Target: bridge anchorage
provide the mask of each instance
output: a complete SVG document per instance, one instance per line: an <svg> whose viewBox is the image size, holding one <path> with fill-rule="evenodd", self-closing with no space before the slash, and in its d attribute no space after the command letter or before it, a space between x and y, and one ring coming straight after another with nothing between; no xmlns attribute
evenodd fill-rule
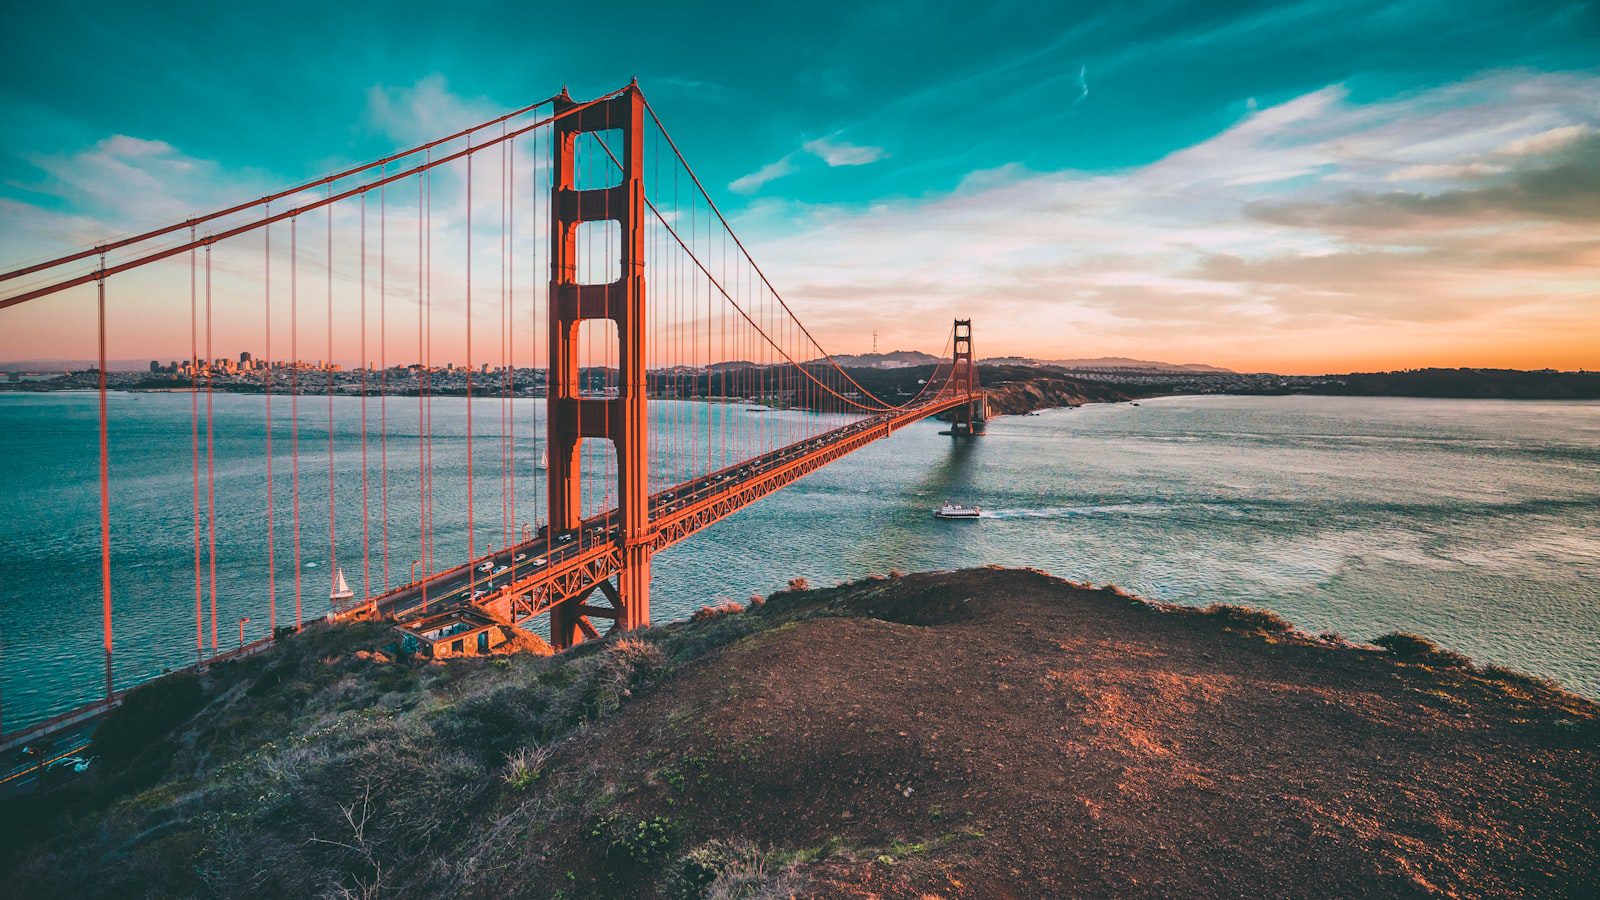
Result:
<svg viewBox="0 0 1600 900"><path fill-rule="evenodd" d="M116 702L113 627L127 603L170 641L164 649L141 637L131 672L227 658L229 622L239 622L239 654L267 646L280 631L321 615L392 620L409 645L436 657L488 654L539 640L529 624L545 615L554 649L649 625L652 556L829 463L925 418L947 418L956 437L981 434L988 410L973 354L971 320L956 320L939 361L910 397L880 398L827 352L752 257L635 82L586 102L562 94L404 151L206 214L0 273L0 311L10 328L80 315L70 333L96 338L99 442L99 549L104 698L58 718L66 722ZM129 493L152 484L176 486L138 502L193 515L186 531L193 558L156 572L156 537L115 522ZM170 433L124 426L106 392L120 387L160 389L145 408L180 400L190 422ZM175 321L186 310L191 320L184 362L150 362L149 373L107 372L108 353L182 352L148 323ZM112 451L136 441L157 466L181 461L178 477L125 481ZM157 608L192 578L192 610ZM117 558L142 560L139 578L120 578ZM498 526L478 515L486 494L501 507ZM482 339L499 337L498 361L484 360ZM483 431L485 404L499 409L500 426ZM217 390L254 398L214 405ZM75 291L82 305L47 308ZM498 466L483 459L498 436Z"/></svg>

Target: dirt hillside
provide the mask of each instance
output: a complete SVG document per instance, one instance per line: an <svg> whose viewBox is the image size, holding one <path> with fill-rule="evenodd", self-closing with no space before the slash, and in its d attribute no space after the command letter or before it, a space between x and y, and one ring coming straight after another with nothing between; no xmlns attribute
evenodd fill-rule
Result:
<svg viewBox="0 0 1600 900"><path fill-rule="evenodd" d="M3 877L23 895L187 896L882 897L1592 896L1600 837L1600 709L1533 679L1475 665L1417 639L1389 638L1386 650L1305 636L1269 614L1226 607L1205 612L1145 603L1114 590L1092 590L1030 571L988 569L906 576L775 595L763 604L555 656L430 664L366 652L389 638L381 628L327 629L195 687L194 712L164 740L164 757L104 766L103 783L31 829Z"/></svg>

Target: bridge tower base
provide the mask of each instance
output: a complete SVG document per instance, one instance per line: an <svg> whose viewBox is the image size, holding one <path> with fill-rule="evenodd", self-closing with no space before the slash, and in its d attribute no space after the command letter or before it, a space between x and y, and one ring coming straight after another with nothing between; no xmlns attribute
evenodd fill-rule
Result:
<svg viewBox="0 0 1600 900"><path fill-rule="evenodd" d="M551 207L551 261L547 436L550 534L569 532L582 525L580 447L585 438L609 439L617 455L618 528L614 534L621 567L615 583L603 582L597 588L611 603L610 609L589 604L593 590L563 602L551 610L551 644L558 650L600 635L589 618L610 618L612 629L628 630L649 626L651 524L649 520L646 373L646 295L644 271L643 98L635 83L617 96L556 119L552 147L554 191ZM610 320L616 327L620 385L615 398L582 397L579 366L579 325L586 320ZM595 222L616 222L621 239L618 256L599 265L585 260L584 273L616 271L618 278L610 283L579 283L579 226ZM584 151L606 153L599 141L612 144L620 134L620 146L607 146L620 165L621 177L614 186L579 189L576 166L580 135L599 132ZM553 101L558 115L579 105L564 92Z"/></svg>

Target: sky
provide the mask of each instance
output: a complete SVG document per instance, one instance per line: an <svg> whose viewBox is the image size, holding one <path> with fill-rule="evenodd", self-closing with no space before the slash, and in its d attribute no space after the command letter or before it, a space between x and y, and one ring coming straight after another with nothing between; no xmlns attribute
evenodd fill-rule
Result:
<svg viewBox="0 0 1600 900"><path fill-rule="evenodd" d="M0 14L0 115L9 138L0 149L0 268L29 261L300 182L545 98L564 85L579 99L638 81L773 283L833 353L902 348L938 351L953 317L973 317L979 355L1123 356L1295 374L1447 365L1600 369L1600 2L1457 0L1119 3L628 4L570 7L545 3L7 4ZM0 359L83 356L82 296L0 311ZM130 325L112 356L181 358L187 340L165 343L154 312L126 304L117 311Z"/></svg>

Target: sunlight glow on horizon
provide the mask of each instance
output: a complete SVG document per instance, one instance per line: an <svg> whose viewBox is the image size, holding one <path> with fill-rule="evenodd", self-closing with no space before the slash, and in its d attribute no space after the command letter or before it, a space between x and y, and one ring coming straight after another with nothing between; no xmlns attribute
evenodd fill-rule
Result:
<svg viewBox="0 0 1600 900"><path fill-rule="evenodd" d="M1093 59L1079 57L1099 20L1069 18L1057 35L1013 35L979 15L1018 47L974 48L973 71L914 78L895 67L826 70L801 89L764 83L773 100L754 105L737 86L737 60L722 81L673 71L640 82L762 268L831 354L901 349L937 353L954 318L972 318L979 357L1130 358L1258 372L1315 374L1431 367L1600 369L1600 72L1561 61L1584 41L1581 25L1553 7L1524 23L1543 40L1504 41L1495 24L1522 14L1488 0L1468 31L1441 45L1428 10L1397 11L1370 40L1334 4L1303 0L1295 16L1347 30L1317 38L1274 15L1243 11L1182 24L1147 20L1140 36L1109 35ZM385 148L411 145L522 106L532 78L513 79L517 103L487 99L509 91L457 85L438 72L336 87L328 96L344 117L282 132L273 148L206 132L199 139L170 107L150 104L132 127L107 113L70 119L74 87L39 86L33 99L0 96L25 138L0 154L0 269L253 198ZM191 356L187 256L109 282L110 358L173 361ZM266 355L260 237L244 234L215 251L213 356ZM0 311L0 360L90 359L94 354L92 288ZM433 361L464 364L464 193L457 173L434 184ZM354 210L337 211L332 356L344 366L379 357L375 286L362 327ZM330 354L319 213L306 214L298 358L314 361ZM415 231L388 262L388 361L417 363ZM477 363L499 364L496 250L474 251L474 281L485 286L473 327ZM1350 71L1323 78L1315 61L1284 53L1257 69L1225 55L1240 48L1347 39ZM543 324L524 321L536 270L516 251L510 274L518 295L517 365L543 366ZM289 359L287 228L273 229L273 358ZM866 111L848 104L850 78L895 86ZM1171 85L1170 70L1188 54L1220 61L1188 85ZM391 194L389 213L401 231L417 200L414 181ZM1396 40L1417 50L1410 77L1385 55ZM481 179L473 213L497 222L496 201ZM526 255L541 231L532 211L520 210ZM281 172L265 164L288 146L301 154ZM517 172L533 173L540 160L519 146ZM934 21L922 37L933 45L948 36ZM967 100L999 97L993 116ZM611 85L603 65L585 77ZM1029 97L1026 115L1006 105Z"/></svg>

